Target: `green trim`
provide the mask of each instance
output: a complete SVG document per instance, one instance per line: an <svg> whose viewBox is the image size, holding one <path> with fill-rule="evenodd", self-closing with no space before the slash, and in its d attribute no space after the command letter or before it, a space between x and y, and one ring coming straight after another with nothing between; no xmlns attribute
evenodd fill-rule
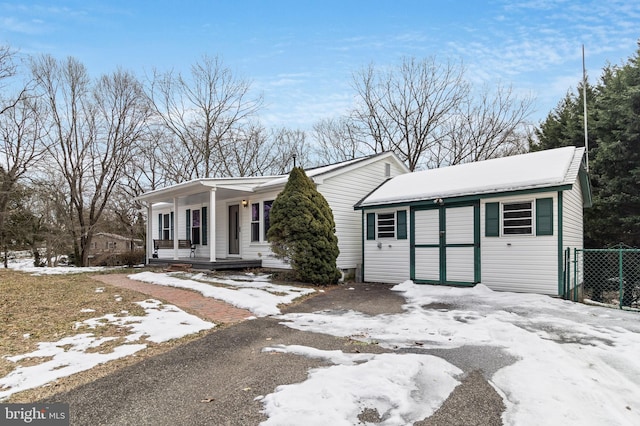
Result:
<svg viewBox="0 0 640 426"><path fill-rule="evenodd" d="M412 206L410 210L410 223L411 227L410 238L410 279L419 284L430 284L472 286L481 281L480 280L480 202L477 200L471 203L459 203L444 205L425 204L418 206ZM469 207L473 207L473 216L474 224L473 243L455 243L447 244L446 239L446 212L447 208L461 207ZM473 255L474 273L473 282L448 281L446 272L447 260L447 248L474 247ZM439 232L440 232L438 244L415 244L415 212L423 210L435 210L438 209ZM438 249L439 261L439 280L420 279L416 279L416 249L425 248Z"/></svg>
<svg viewBox="0 0 640 426"><path fill-rule="evenodd" d="M446 273L446 253L447 249L446 240L446 207L441 206L439 210L439 238L440 246L439 253L440 275L440 282L445 284L447 280Z"/></svg>
<svg viewBox="0 0 640 426"><path fill-rule="evenodd" d="M553 235L553 198L549 197L550 198L536 198L536 236L546 236Z"/></svg>
<svg viewBox="0 0 640 426"><path fill-rule="evenodd" d="M563 253L563 195L562 191L558 191L558 195L557 196L558 200L558 204L557 208L558 212L558 235L557 239L558 243L558 295L564 296L564 290Z"/></svg>
<svg viewBox="0 0 640 426"><path fill-rule="evenodd" d="M410 208L410 228L411 232L409 234L410 262L410 276L409 278L415 282L415 245L416 247L415 240L415 210L412 208Z"/></svg>
<svg viewBox="0 0 640 426"><path fill-rule="evenodd" d="M474 205L474 271L474 279L475 283L481 282L481 257L480 246L481 237L480 228L480 204L479 202Z"/></svg>
<svg viewBox="0 0 640 426"><path fill-rule="evenodd" d="M444 205L449 206L455 203L464 203L466 204L485 199L530 194L571 190L573 185L565 184L567 185L558 185L550 187L527 189L481 194L447 198L443 198ZM434 199L424 199L404 202L379 204L367 206L354 206L354 210L367 210L388 208L411 207L415 207L434 208Z"/></svg>
<svg viewBox="0 0 640 426"><path fill-rule="evenodd" d="M581 185L581 190L583 198L583 207L588 208L592 207L592 195L590 179L588 174L581 164L579 171L578 176L579 181Z"/></svg>
<svg viewBox="0 0 640 426"><path fill-rule="evenodd" d="M365 282L365 236L366 238L365 231L365 215L364 211L362 211L361 218L361 236L362 234L361 243L361 276L362 282Z"/></svg>

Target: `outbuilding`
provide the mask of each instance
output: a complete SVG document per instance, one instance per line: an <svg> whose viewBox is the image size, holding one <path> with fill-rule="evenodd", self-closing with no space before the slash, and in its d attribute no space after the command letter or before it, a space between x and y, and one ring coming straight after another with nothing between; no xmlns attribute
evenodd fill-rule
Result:
<svg viewBox="0 0 640 426"><path fill-rule="evenodd" d="M363 243L363 279L368 282L398 283L410 279L416 283L470 286L481 283L492 289L558 295L564 294L564 253L566 248L583 248L583 208L591 206L590 184L583 158L586 150L572 146L399 175L387 181L358 203L354 208L362 211Z"/></svg>

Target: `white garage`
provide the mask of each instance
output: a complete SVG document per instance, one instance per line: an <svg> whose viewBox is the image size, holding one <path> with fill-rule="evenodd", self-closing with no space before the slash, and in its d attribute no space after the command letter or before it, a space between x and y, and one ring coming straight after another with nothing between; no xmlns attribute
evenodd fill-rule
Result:
<svg viewBox="0 0 640 426"><path fill-rule="evenodd" d="M411 279L416 283L470 286L481 282L493 289L560 295L564 292L564 252L566 248L582 248L582 209L591 205L590 185L583 162L584 148L566 147L556 149L400 175L389 180L355 206L362 211L363 230L363 279L368 282L396 283Z"/></svg>

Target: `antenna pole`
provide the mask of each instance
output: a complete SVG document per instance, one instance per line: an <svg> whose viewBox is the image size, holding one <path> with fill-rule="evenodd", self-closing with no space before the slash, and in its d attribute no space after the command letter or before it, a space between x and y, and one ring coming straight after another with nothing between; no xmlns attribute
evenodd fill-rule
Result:
<svg viewBox="0 0 640 426"><path fill-rule="evenodd" d="M588 132L588 128L587 124L588 120L587 115L587 90L586 92L587 79L585 63L585 56L584 43L582 46L582 57L583 79L583 98L584 120L584 127L585 143L586 165L586 171L589 172L589 155Z"/></svg>

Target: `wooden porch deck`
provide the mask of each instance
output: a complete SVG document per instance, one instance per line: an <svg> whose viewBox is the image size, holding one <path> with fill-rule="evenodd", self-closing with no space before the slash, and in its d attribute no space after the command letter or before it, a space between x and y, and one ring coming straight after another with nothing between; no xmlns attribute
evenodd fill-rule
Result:
<svg viewBox="0 0 640 426"><path fill-rule="evenodd" d="M201 257L182 257L177 260L166 258L148 258L148 265L167 266L174 264L190 264L192 269L211 270L231 270L236 269L259 268L262 266L262 260L257 260L241 259L235 258L217 259L216 262L211 262L209 258Z"/></svg>

